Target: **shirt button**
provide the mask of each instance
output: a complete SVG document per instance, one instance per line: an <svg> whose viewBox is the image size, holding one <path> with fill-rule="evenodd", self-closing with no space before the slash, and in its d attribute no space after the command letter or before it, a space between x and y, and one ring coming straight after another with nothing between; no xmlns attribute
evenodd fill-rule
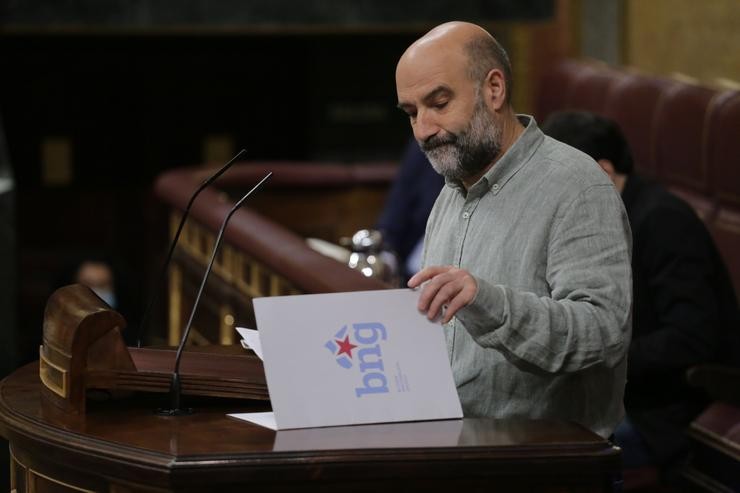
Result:
<svg viewBox="0 0 740 493"><path fill-rule="evenodd" d="M495 182L492 186L492 189L497 191L500 188L498 184L496 183Z"/></svg>
<svg viewBox="0 0 740 493"><path fill-rule="evenodd" d="M462 216L464 219L468 219L470 217L470 213L467 211L465 211Z"/></svg>

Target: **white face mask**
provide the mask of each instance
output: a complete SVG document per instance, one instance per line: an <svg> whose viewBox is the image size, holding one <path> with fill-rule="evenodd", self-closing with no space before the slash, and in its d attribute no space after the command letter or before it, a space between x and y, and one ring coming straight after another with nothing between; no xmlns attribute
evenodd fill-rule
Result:
<svg viewBox="0 0 740 493"><path fill-rule="evenodd" d="M93 292L105 302L108 306L112 308L116 308L116 302L117 302L115 294L112 290L103 288L92 288Z"/></svg>

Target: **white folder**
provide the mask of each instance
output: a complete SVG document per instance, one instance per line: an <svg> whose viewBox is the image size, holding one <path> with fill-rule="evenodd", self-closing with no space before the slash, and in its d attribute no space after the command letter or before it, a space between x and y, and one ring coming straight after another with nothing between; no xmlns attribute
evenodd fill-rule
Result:
<svg viewBox="0 0 740 493"><path fill-rule="evenodd" d="M329 294L256 298L254 305L267 382L274 415L231 415L275 429L286 429L394 422L462 418L462 412L452 375L442 325L431 322L417 310L418 291L400 289Z"/></svg>

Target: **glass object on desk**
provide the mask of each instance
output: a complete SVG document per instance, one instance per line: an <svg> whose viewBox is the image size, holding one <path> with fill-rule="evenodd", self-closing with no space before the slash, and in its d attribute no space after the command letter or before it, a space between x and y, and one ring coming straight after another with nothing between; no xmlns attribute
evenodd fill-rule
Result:
<svg viewBox="0 0 740 493"><path fill-rule="evenodd" d="M358 231L350 238L342 238L341 243L352 251L346 264L352 269L357 270L367 277L375 277L395 287L399 286L400 280L397 256L384 243L382 234L379 230L363 229Z"/></svg>

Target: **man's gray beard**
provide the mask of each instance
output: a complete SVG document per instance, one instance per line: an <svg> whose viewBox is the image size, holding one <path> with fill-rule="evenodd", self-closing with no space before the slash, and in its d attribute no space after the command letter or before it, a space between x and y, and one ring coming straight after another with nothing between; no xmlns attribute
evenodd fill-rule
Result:
<svg viewBox="0 0 740 493"><path fill-rule="evenodd" d="M445 137L435 137L421 144L423 150L436 172L448 179L458 181L477 175L496 159L500 153L501 149L502 128L494 122L482 100L479 98L472 118L467 128L455 134L448 133Z"/></svg>

